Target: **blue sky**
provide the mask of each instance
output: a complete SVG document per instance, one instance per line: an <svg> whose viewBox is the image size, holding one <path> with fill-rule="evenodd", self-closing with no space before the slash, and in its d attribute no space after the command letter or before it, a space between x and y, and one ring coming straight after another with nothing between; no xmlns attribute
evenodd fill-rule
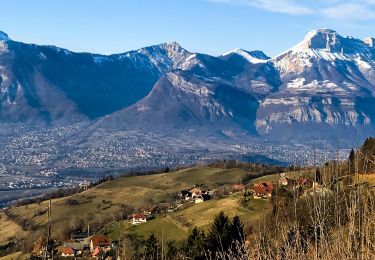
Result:
<svg viewBox="0 0 375 260"><path fill-rule="evenodd" d="M0 30L4 31L15 40L34 43L55 45L75 51L86 51L106 54L122 52L164 42L177 41L188 50L218 55L238 47L250 50L260 49L272 56L281 52L300 41L309 30L320 28L329 28L337 30L341 35L351 35L357 38L363 38L375 35L375 0L238 0L1 0Z"/></svg>

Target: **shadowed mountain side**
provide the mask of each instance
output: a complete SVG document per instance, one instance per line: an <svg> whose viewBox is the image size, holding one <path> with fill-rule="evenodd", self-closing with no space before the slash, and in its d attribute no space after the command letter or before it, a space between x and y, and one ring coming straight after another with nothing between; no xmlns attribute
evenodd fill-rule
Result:
<svg viewBox="0 0 375 260"><path fill-rule="evenodd" d="M149 129L156 131L166 131L169 129L202 130L223 132L228 131L245 131L252 134L256 134L255 128L253 123L255 119L258 102L252 95L243 91L227 82L217 80L211 80L199 77L191 73L182 71L175 71L168 74L157 82L151 93L144 99L129 108L122 110L100 120L95 125L99 127L115 129L138 127L136 128Z"/></svg>

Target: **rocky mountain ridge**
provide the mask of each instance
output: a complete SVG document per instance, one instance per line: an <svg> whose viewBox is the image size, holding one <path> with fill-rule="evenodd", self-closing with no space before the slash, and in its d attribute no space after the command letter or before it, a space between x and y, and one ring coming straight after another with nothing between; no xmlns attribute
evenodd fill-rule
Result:
<svg viewBox="0 0 375 260"><path fill-rule="evenodd" d="M288 139L304 140L323 139L332 140L350 135L353 142L374 133L375 111L375 52L373 37L362 40L342 36L333 30L322 29L312 31L298 44L280 55L271 58L260 51L248 51L237 49L217 57L187 51L175 42L162 44L120 54L108 55L77 53L51 46L40 46L15 42L4 33L0 33L0 69L1 101L0 122L49 123L79 121L94 121L89 128L91 132L105 129L115 131L135 128L160 132L177 132L208 133L226 138L245 135L260 136L277 140Z"/></svg>

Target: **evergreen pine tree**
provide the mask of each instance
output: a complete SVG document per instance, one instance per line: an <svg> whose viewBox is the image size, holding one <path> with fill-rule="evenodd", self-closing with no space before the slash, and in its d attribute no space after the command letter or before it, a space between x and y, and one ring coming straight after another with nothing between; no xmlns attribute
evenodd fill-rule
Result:
<svg viewBox="0 0 375 260"><path fill-rule="evenodd" d="M166 258L167 260L171 260L176 259L177 253L178 255L178 249L176 245L176 242L171 240L172 241L167 241Z"/></svg>
<svg viewBox="0 0 375 260"><path fill-rule="evenodd" d="M245 239L244 224L243 224L238 216L235 216L232 221L230 234L232 242L231 243L231 248L232 254L239 256L244 255L245 255L245 249L243 246Z"/></svg>
<svg viewBox="0 0 375 260"><path fill-rule="evenodd" d="M185 242L184 249L186 256L192 259L197 259L195 260L201 259L205 259L206 243L206 237L203 231L202 231L195 227L193 230L191 230Z"/></svg>
<svg viewBox="0 0 375 260"><path fill-rule="evenodd" d="M227 216L221 211L215 218L213 223L209 231L208 237L208 241L207 239L209 249L214 258L217 253L221 253L225 252L231 247L232 243L231 233L232 229L232 224Z"/></svg>
<svg viewBox="0 0 375 260"><path fill-rule="evenodd" d="M244 231L244 226L239 217L238 216L234 216L233 219L230 229L230 233L231 239L233 243L239 242L243 242L245 238Z"/></svg>
<svg viewBox="0 0 375 260"><path fill-rule="evenodd" d="M150 260L157 259L158 257L158 240L153 233L146 239L145 244L145 258Z"/></svg>

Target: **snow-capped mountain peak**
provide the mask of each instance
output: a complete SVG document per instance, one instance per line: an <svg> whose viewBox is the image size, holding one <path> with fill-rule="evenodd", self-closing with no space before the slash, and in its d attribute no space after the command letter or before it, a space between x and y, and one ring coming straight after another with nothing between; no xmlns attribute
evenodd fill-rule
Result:
<svg viewBox="0 0 375 260"><path fill-rule="evenodd" d="M370 37L363 40L356 39L350 36L343 37L335 31L330 29L319 29L317 30L313 30L308 33L301 42L296 45L279 56L292 52L295 53L299 53L303 52L308 53L321 53L345 55L349 55L366 54L371 52L374 43L374 39Z"/></svg>
<svg viewBox="0 0 375 260"><path fill-rule="evenodd" d="M339 35L336 31L328 29L318 29L320 30L315 30L311 31L306 35L304 39L298 46L304 49L324 49L328 51L341 51L341 45L343 37Z"/></svg>
<svg viewBox="0 0 375 260"><path fill-rule="evenodd" d="M367 38L363 40L356 39L350 36L344 37L338 34L336 31L328 29L321 29L310 31L301 42L288 50L272 59L272 60L279 69L282 75L291 71L300 73L306 69L304 68L312 68L318 61L327 62L333 64L339 61L346 62L355 62L363 73L370 68L374 67L375 49L372 47L374 42L373 38Z"/></svg>

